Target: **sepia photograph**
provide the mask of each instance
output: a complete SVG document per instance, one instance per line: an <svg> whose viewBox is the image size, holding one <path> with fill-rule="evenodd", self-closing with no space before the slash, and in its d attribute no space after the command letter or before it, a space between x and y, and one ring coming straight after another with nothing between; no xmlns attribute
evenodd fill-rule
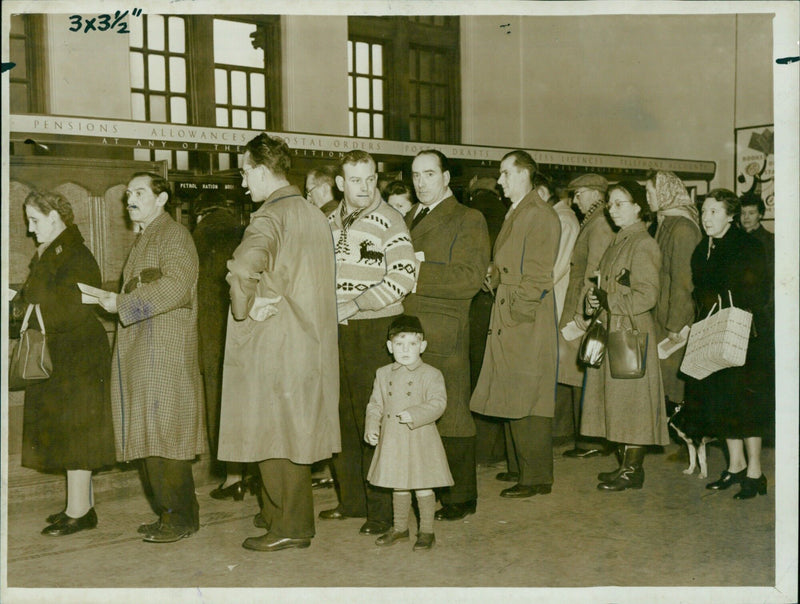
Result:
<svg viewBox="0 0 800 604"><path fill-rule="evenodd" d="M477 0L276 1L145 0L129 5L101 0L3 1L2 6L2 278L0 602L77 602L664 602L790 603L798 600L798 490L800 162L800 5L789 0L724 2Z"/></svg>

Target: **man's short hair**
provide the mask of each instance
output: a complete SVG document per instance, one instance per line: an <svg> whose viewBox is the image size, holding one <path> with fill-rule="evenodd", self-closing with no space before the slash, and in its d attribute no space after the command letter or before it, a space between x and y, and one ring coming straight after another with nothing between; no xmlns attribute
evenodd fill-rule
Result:
<svg viewBox="0 0 800 604"><path fill-rule="evenodd" d="M754 206L757 208L757 212L763 217L766 211L766 207L764 202L760 196L752 193L744 193L740 198L740 209L744 207L750 206Z"/></svg>
<svg viewBox="0 0 800 604"><path fill-rule="evenodd" d="M356 165L360 163L371 163L377 171L377 165L373 157L368 153L362 150L355 149L350 151L344 155L341 161L341 171L343 176L343 169L345 165Z"/></svg>
<svg viewBox="0 0 800 604"><path fill-rule="evenodd" d="M313 177L317 184L323 183L329 185L332 189L335 188L335 178L338 173L338 168L333 165L328 164L313 168L308 172L307 177Z"/></svg>
<svg viewBox="0 0 800 604"><path fill-rule="evenodd" d="M130 180L141 177L147 177L149 180L149 185L152 192L157 197L162 193L167 193L167 202L168 204L171 198L171 188L169 182L161 176L153 172L141 171L133 174Z"/></svg>
<svg viewBox="0 0 800 604"><path fill-rule="evenodd" d="M532 184L534 189L543 186L547 188L550 193L554 192L553 191L553 185L552 181L548 176L541 172L537 171L531 178Z"/></svg>
<svg viewBox="0 0 800 604"><path fill-rule="evenodd" d="M440 167L442 173L450 171L449 165L449 161L447 157L440 151L435 149L426 149L421 151L416 154L415 159L423 155L430 155L434 156L438 159Z"/></svg>
<svg viewBox="0 0 800 604"><path fill-rule="evenodd" d="M515 150L506 154L502 157L501 162L509 158L513 158L516 166L521 169L528 169L532 186L533 184L535 175L538 173L538 166L534 159L526 151L520 150Z"/></svg>
<svg viewBox="0 0 800 604"><path fill-rule="evenodd" d="M266 166L274 176L287 178L291 166L291 159L290 150L286 142L282 139L275 137L271 137L265 133L261 133L249 141L246 145L246 150L250 152L251 158L254 164Z"/></svg>
<svg viewBox="0 0 800 604"><path fill-rule="evenodd" d="M406 195L413 203L413 198L411 188L404 182L400 180L391 181L387 186L385 194L386 199L394 195Z"/></svg>

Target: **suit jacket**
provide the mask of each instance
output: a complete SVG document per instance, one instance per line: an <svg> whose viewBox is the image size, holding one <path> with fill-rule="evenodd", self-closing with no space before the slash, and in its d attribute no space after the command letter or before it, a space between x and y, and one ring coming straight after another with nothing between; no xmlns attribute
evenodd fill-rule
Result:
<svg viewBox="0 0 800 604"><path fill-rule="evenodd" d="M507 217L495 243L494 258L494 274L499 276L482 370L470 404L472 410L485 415L508 418L519 418L533 415L552 418L554 412L557 360L557 324L553 285L553 270L559 246L560 222L555 211L539 197L535 191L531 191Z"/></svg>
<svg viewBox="0 0 800 604"><path fill-rule="evenodd" d="M118 296L117 301L119 323L112 362L111 396L118 460L125 461L150 456L157 456L172 459L190 459L204 450L205 436L201 377L199 373L197 323L197 297L198 257L190 233L167 213L162 213L137 237L123 270L123 283L128 284L145 270L157 269L162 276Z"/></svg>
<svg viewBox="0 0 800 604"><path fill-rule="evenodd" d="M451 437L474 436L475 428L469 409L470 387L469 354L469 312L471 300L480 288L489 260L489 238L485 219L479 211L468 208L451 196L441 202L410 231L415 251L424 251L425 259L420 266L416 293L409 294L404 303L405 312L419 317L425 331L428 346L424 356L425 361L443 373L447 390L447 409L437 424L441 435ZM405 217L410 228L415 212L413 208Z"/></svg>

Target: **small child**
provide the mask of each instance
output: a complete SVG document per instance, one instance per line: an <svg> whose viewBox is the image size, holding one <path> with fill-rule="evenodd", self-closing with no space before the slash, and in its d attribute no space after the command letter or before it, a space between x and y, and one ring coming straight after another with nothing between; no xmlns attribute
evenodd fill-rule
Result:
<svg viewBox="0 0 800 604"><path fill-rule="evenodd" d="M392 545L397 541L409 539L408 523L411 506L411 490L415 490L419 512L419 532L413 550L431 549L435 541L433 530L435 499L433 488L454 485L440 436L434 422L443 414L446 407L446 394L444 378L439 370L423 362L420 357L427 345L421 323L416 316L401 315L392 322L388 331L387 346L396 361L377 370L372 394L366 412L365 440L372 445L377 445L367 478L372 485L393 489L393 507L394 527L376 540L378 546Z"/></svg>
<svg viewBox="0 0 800 604"><path fill-rule="evenodd" d="M393 181L387 186L386 195L387 203L402 215L405 216L414 204L412 194L410 187L401 181Z"/></svg>

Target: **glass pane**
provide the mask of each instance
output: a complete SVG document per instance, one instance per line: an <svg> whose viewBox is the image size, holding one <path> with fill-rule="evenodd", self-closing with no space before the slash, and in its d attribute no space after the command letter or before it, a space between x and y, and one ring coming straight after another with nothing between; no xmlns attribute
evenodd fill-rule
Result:
<svg viewBox="0 0 800 604"><path fill-rule="evenodd" d="M419 130L417 120L411 119L409 125L409 137L410 141L419 141Z"/></svg>
<svg viewBox="0 0 800 604"><path fill-rule="evenodd" d="M171 111L170 116L170 122L185 124L187 123L187 103L185 97L176 97L170 98L170 107Z"/></svg>
<svg viewBox="0 0 800 604"><path fill-rule="evenodd" d="M444 26L446 17L442 16L435 16L433 17L434 23L434 25L439 26Z"/></svg>
<svg viewBox="0 0 800 604"><path fill-rule="evenodd" d="M12 14L10 21L10 33L13 35L24 35L25 33L23 16L19 14Z"/></svg>
<svg viewBox="0 0 800 604"><path fill-rule="evenodd" d="M227 109L223 108L216 108L216 122L217 126L224 127L228 127L229 123L228 118L228 113Z"/></svg>
<svg viewBox="0 0 800 604"><path fill-rule="evenodd" d="M423 81L431 81L432 77L432 54L428 52L420 51L419 56L419 79Z"/></svg>
<svg viewBox="0 0 800 604"><path fill-rule="evenodd" d="M356 83L356 108L370 108L370 88L369 84L370 80L368 78L358 77Z"/></svg>
<svg viewBox="0 0 800 604"><path fill-rule="evenodd" d="M215 102L219 104L228 104L227 71L220 69L215 69Z"/></svg>
<svg viewBox="0 0 800 604"><path fill-rule="evenodd" d="M150 151L146 149L134 149L133 157L134 155L134 160L139 161L150 161L151 158Z"/></svg>
<svg viewBox="0 0 800 604"><path fill-rule="evenodd" d="M349 123L349 132L350 136L354 136L355 135L354 126L354 116L352 111L348 111Z"/></svg>
<svg viewBox="0 0 800 604"><path fill-rule="evenodd" d="M152 90L162 91L166 90L166 83L165 64L164 57L160 55L152 55L148 55L148 87Z"/></svg>
<svg viewBox="0 0 800 604"><path fill-rule="evenodd" d="M130 77L131 87L141 89L145 88L144 73L144 59L143 54L136 52L130 52L130 71L131 69Z"/></svg>
<svg viewBox="0 0 800 604"><path fill-rule="evenodd" d="M445 115L447 106L446 101L446 89L443 87L435 87L434 90L435 97L434 98L435 101L434 106L434 115L441 117Z"/></svg>
<svg viewBox="0 0 800 604"><path fill-rule="evenodd" d="M358 42L356 44L356 73L369 74L369 47L368 43Z"/></svg>
<svg viewBox="0 0 800 604"><path fill-rule="evenodd" d="M132 93L132 119L142 121L146 120L145 103L145 98L144 94L138 93Z"/></svg>
<svg viewBox="0 0 800 604"><path fill-rule="evenodd" d="M150 50L165 50L164 40L165 36L164 23L163 17L159 15L147 15L147 45Z"/></svg>
<svg viewBox="0 0 800 604"><path fill-rule="evenodd" d="M252 47L250 34L256 32L256 24L247 23L218 19L214 19L213 35L214 43L214 63L220 63L264 69L264 50Z"/></svg>
<svg viewBox="0 0 800 604"><path fill-rule="evenodd" d="M178 57L170 57L170 90L173 92L186 92L186 78L185 59Z"/></svg>
<svg viewBox="0 0 800 604"><path fill-rule="evenodd" d="M21 83L10 83L10 113L26 113L29 111L28 90L27 84Z"/></svg>
<svg viewBox="0 0 800 604"><path fill-rule="evenodd" d="M434 81L441 83L446 83L447 79L447 71L446 64L448 59L446 55L438 53L434 54Z"/></svg>
<svg viewBox="0 0 800 604"><path fill-rule="evenodd" d="M347 45L347 50L348 68L348 72L353 73L353 42L348 40Z"/></svg>
<svg viewBox="0 0 800 604"><path fill-rule="evenodd" d="M409 49L409 74L411 79L417 79L417 58L418 52L414 49Z"/></svg>
<svg viewBox="0 0 800 604"><path fill-rule="evenodd" d="M357 114L357 129L356 136L366 137L370 137L370 115L367 113L361 112Z"/></svg>
<svg viewBox="0 0 800 604"><path fill-rule="evenodd" d="M420 85L419 90L419 113L422 115L432 115L432 107L431 90L429 86Z"/></svg>
<svg viewBox="0 0 800 604"><path fill-rule="evenodd" d="M181 17L169 17L168 21L169 33L169 51L175 53L185 53L185 32L184 19Z"/></svg>
<svg viewBox="0 0 800 604"><path fill-rule="evenodd" d="M353 95L353 78L352 76L348 76L348 107L352 107L354 106Z"/></svg>
<svg viewBox="0 0 800 604"><path fill-rule="evenodd" d="M160 122L167 122L166 109L166 97L163 96L151 95L149 99L150 111L149 121Z"/></svg>
<svg viewBox="0 0 800 604"><path fill-rule="evenodd" d="M13 38L10 41L10 60L16 64L12 72L14 78L27 78L27 73L26 58L25 39Z"/></svg>
<svg viewBox="0 0 800 604"><path fill-rule="evenodd" d="M170 150L166 150L162 149L163 150L155 150L154 157L156 161L166 160L170 169L173 165L172 158L172 153Z"/></svg>
<svg viewBox="0 0 800 604"><path fill-rule="evenodd" d="M384 136L383 131L383 114L373 114L373 136L376 138L381 138Z"/></svg>
<svg viewBox="0 0 800 604"><path fill-rule="evenodd" d="M251 128L258 130L266 130L266 113L262 111L252 111L251 114Z"/></svg>
<svg viewBox="0 0 800 604"><path fill-rule="evenodd" d="M425 142L432 142L432 125L431 120L425 119L420 119L420 141Z"/></svg>
<svg viewBox="0 0 800 604"><path fill-rule="evenodd" d="M435 125L435 142L444 142L447 140L446 125L445 120L436 120Z"/></svg>
<svg viewBox="0 0 800 604"><path fill-rule="evenodd" d="M250 105L253 107L257 107L262 108L266 106L265 79L264 74L258 73L250 73Z"/></svg>
<svg viewBox="0 0 800 604"><path fill-rule="evenodd" d="M218 156L219 170L225 170L230 169L230 154L219 154Z"/></svg>
<svg viewBox="0 0 800 604"><path fill-rule="evenodd" d="M417 85L413 85L409 87L410 95L410 112L417 114L419 113L419 90Z"/></svg>
<svg viewBox="0 0 800 604"><path fill-rule="evenodd" d="M246 73L241 71L231 71L231 103L235 105L247 106L247 80Z"/></svg>
<svg viewBox="0 0 800 604"><path fill-rule="evenodd" d="M248 128L247 117L248 112L244 110L236 109L232 111L232 121L231 126L235 128Z"/></svg>
<svg viewBox="0 0 800 604"><path fill-rule="evenodd" d="M373 108L377 110L383 110L383 80L376 79L372 81L373 95Z"/></svg>
<svg viewBox="0 0 800 604"><path fill-rule="evenodd" d="M189 153L186 151L176 151L176 168L179 170L189 170Z"/></svg>
<svg viewBox="0 0 800 604"><path fill-rule="evenodd" d="M382 68L382 45L378 44L374 44L372 47L372 71L373 75L379 76L383 75Z"/></svg>
<svg viewBox="0 0 800 604"><path fill-rule="evenodd" d="M143 21L144 17L140 18L134 18L130 14L128 18L129 40L129 44L131 48L143 48Z"/></svg>

